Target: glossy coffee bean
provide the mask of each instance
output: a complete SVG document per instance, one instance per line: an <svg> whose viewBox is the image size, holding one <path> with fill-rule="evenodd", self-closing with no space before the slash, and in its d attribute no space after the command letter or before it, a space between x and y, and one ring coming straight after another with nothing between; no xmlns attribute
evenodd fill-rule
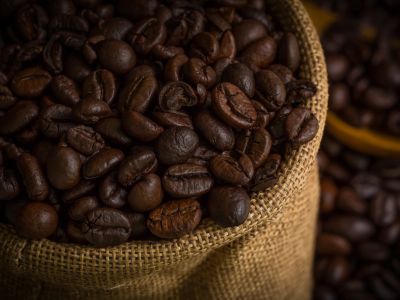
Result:
<svg viewBox="0 0 400 300"><path fill-rule="evenodd" d="M286 32L283 36L279 42L278 49L278 55L280 63L286 66L293 72L297 70L300 64L301 57L300 52L300 48L296 36L290 32Z"/></svg>
<svg viewBox="0 0 400 300"><path fill-rule="evenodd" d="M150 233L149 229L147 227L147 216L144 214L140 213L136 213L126 212L125 214L128 218L131 224L132 231L131 232L131 238L136 239L140 239L142 240L147 237Z"/></svg>
<svg viewBox="0 0 400 300"><path fill-rule="evenodd" d="M128 35L127 39L132 46L135 51L139 54L144 55L148 54L156 45L163 44L167 37L167 33L165 25L156 18L148 18L134 25L132 30Z"/></svg>
<svg viewBox="0 0 400 300"><path fill-rule="evenodd" d="M84 124L95 124L100 120L107 117L111 116L111 110L107 103L103 101L100 101L92 97L90 97L81 100L73 109L73 114L76 120Z"/></svg>
<svg viewBox="0 0 400 300"><path fill-rule="evenodd" d="M244 189L238 187L224 186L220 186L212 189L208 198L208 208L211 219L219 225L225 227L237 226L241 224L246 220L249 213L250 207L250 201L249 197Z"/></svg>
<svg viewBox="0 0 400 300"><path fill-rule="evenodd" d="M88 213L93 210L99 207L99 202L96 197L87 196L89 197L85 197L77 199L76 199L70 207L68 211L68 215L71 220L78 222L83 222L85 218Z"/></svg>
<svg viewBox="0 0 400 300"><path fill-rule="evenodd" d="M240 61L248 66L252 71L256 72L266 67L274 61L276 57L277 51L277 45L274 39L269 36L267 36L254 42L248 46L246 48L242 53L240 57Z"/></svg>
<svg viewBox="0 0 400 300"><path fill-rule="evenodd" d="M115 144L121 146L127 146L132 144L133 142L132 138L124 131L122 127L122 123L120 119L116 117L111 117L103 119L96 123L95 128L96 132L103 138L110 143Z"/></svg>
<svg viewBox="0 0 400 300"><path fill-rule="evenodd" d="M50 237L57 230L58 222L58 216L56 210L50 205L44 203L34 202L30 202L23 206L19 212L17 217L16 226L18 233L25 238L34 240L38 240Z"/></svg>
<svg viewBox="0 0 400 300"><path fill-rule="evenodd" d="M136 57L135 53L130 45L120 40L111 39L103 41L99 44L98 53L99 62L104 68L109 70L115 74L120 75L124 74L128 72L135 66L136 62ZM114 59L117 57L119 59Z"/></svg>
<svg viewBox="0 0 400 300"><path fill-rule="evenodd" d="M189 128L185 127L171 127L162 133L157 140L156 148L156 152L158 160L163 164L170 165L185 162L194 152L199 144L199 140L198 136L195 131Z"/></svg>
<svg viewBox="0 0 400 300"><path fill-rule="evenodd" d="M43 109L40 118L39 122L40 130L46 137L53 139L58 138L66 132L69 128L73 127L73 123L71 121L73 112L71 108L67 106L60 104L55 104L47 107Z"/></svg>
<svg viewBox="0 0 400 300"><path fill-rule="evenodd" d="M1 166L0 171L0 200L2 201L6 201L11 200L17 197L21 190L20 184L16 176L16 174L14 170L2 168Z"/></svg>
<svg viewBox="0 0 400 300"><path fill-rule="evenodd" d="M51 83L51 88L57 102L68 106L72 106L76 104L80 101L80 97L78 89L74 81L67 77L63 75L59 75L54 77Z"/></svg>
<svg viewBox="0 0 400 300"><path fill-rule="evenodd" d="M188 163L186 164L180 164L174 165L168 168L164 174L162 178L162 184L165 191L171 196L176 198L180 198L197 197L208 193L213 185L214 181L210 173L206 167Z"/></svg>
<svg viewBox="0 0 400 300"><path fill-rule="evenodd" d="M173 200L165 203L158 207L150 213L147 222L147 226L152 233L158 237L171 239L173 238L177 238L190 233L197 227L200 222L202 215L200 204L197 200L191 199L181 199L179 200Z"/></svg>
<svg viewBox="0 0 400 300"><path fill-rule="evenodd" d="M163 199L163 190L161 185L161 181L158 175L154 174L146 174L143 178L133 186L129 193L127 200L132 210L136 212L146 212L150 211L154 209L160 205Z"/></svg>
<svg viewBox="0 0 400 300"><path fill-rule="evenodd" d="M4 115L0 117L0 134L7 135L15 133L30 124L33 120L37 118L39 113L39 109L37 105L32 101L27 100L19 101L8 110Z"/></svg>
<svg viewBox="0 0 400 300"><path fill-rule="evenodd" d="M109 71L105 69L101 69L93 72L88 76L84 79L82 90L82 95L84 98L91 97L97 100L106 102L109 106L113 101L117 92L116 84L114 75Z"/></svg>
<svg viewBox="0 0 400 300"><path fill-rule="evenodd" d="M221 81L226 82L230 82L238 87L250 98L254 97L256 85L254 75L252 71L244 64L239 63L235 63L230 65L225 68L222 74Z"/></svg>
<svg viewBox="0 0 400 300"><path fill-rule="evenodd" d="M160 91L158 99L158 103L161 109L165 111L180 111L182 107L190 107L194 106L198 104L198 98L195 92L190 85L184 82L180 81L175 81L166 84Z"/></svg>
<svg viewBox="0 0 400 300"><path fill-rule="evenodd" d="M112 208L97 208L87 214L81 230L88 242L98 247L112 246L126 242L130 236L131 232L131 225L129 220L123 212Z"/></svg>
<svg viewBox="0 0 400 300"><path fill-rule="evenodd" d="M145 142L149 142L156 139L164 130L163 128L153 121L145 116L137 112L133 111L127 111L122 116L122 125L125 132L134 138L141 141Z"/></svg>
<svg viewBox="0 0 400 300"><path fill-rule="evenodd" d="M280 166L282 160L281 155L277 154L270 154L263 166L256 170L251 186L251 190L255 192L265 191L268 188L276 184L277 182L277 178L276 174Z"/></svg>
<svg viewBox="0 0 400 300"><path fill-rule="evenodd" d="M291 142L298 145L306 143L310 141L315 137L317 133L319 128L318 121L313 113L309 110L305 108L295 108L288 116L286 120L286 133L288 137Z"/></svg>
<svg viewBox="0 0 400 300"><path fill-rule="evenodd" d="M167 128L176 126L179 127L185 127L192 128L193 130L194 125L193 127L192 121L189 115L183 112L164 111L160 111L156 110L152 114L153 119L160 125Z"/></svg>
<svg viewBox="0 0 400 300"><path fill-rule="evenodd" d="M257 20L251 19L246 19L241 22L234 25L232 29L232 32L235 38L236 47L239 52L244 49L253 42L260 39L268 35L267 29L262 23Z"/></svg>
<svg viewBox="0 0 400 300"><path fill-rule="evenodd" d="M323 255L330 255L345 256L350 254L352 250L352 247L349 241L342 237L338 235L326 233L325 233L318 235L316 250L318 254Z"/></svg>
<svg viewBox="0 0 400 300"><path fill-rule="evenodd" d="M86 179L92 179L100 177L106 174L116 168L121 161L123 160L124 156L123 152L117 149L111 148L104 148L92 156L88 160L82 167L82 176Z"/></svg>
<svg viewBox="0 0 400 300"><path fill-rule="evenodd" d="M278 76L274 72L267 70L262 70L255 75L256 79L257 97L262 104L270 111L276 111L280 109L284 105L286 97L286 89L284 84Z"/></svg>
<svg viewBox="0 0 400 300"><path fill-rule="evenodd" d="M73 127L68 130L66 134L66 142L73 148L79 152L85 155L91 155L95 153L104 148L105 144L104 140L103 140L102 136L95 132L92 128L87 126L79 125L80 126Z"/></svg>
<svg viewBox="0 0 400 300"><path fill-rule="evenodd" d="M207 88L211 88L215 84L216 80L216 74L214 69L201 59L197 58L191 58L187 63L183 65L184 78L193 85L200 84L204 85Z"/></svg>
<svg viewBox="0 0 400 300"><path fill-rule="evenodd" d="M281 80L285 85L294 80L294 76L292 71L287 67L283 65L279 64L274 64L267 67L267 70L269 70L275 73Z"/></svg>
<svg viewBox="0 0 400 300"><path fill-rule="evenodd" d="M96 187L96 182L92 180L84 180L82 179L79 183L72 188L64 191L62 194L61 200L65 203L67 204L71 204L74 200L85 196L91 193Z"/></svg>
<svg viewBox="0 0 400 300"><path fill-rule="evenodd" d="M12 78L11 83L11 89L17 96L27 98L34 98L40 96L44 91L51 81L51 75L43 69L36 67L31 67L33 68L28 68L20 71Z"/></svg>
<svg viewBox="0 0 400 300"><path fill-rule="evenodd" d="M353 216L349 215L339 215L331 218L324 223L324 227L325 231L333 233L339 235L348 239L351 241L358 242L366 240L371 237L372 237L375 232L375 229L371 221L362 217Z"/></svg>
<svg viewBox="0 0 400 300"><path fill-rule="evenodd" d="M121 208L126 204L126 200L128 192L124 187L122 187L118 181L117 172L112 172L103 179L99 186L99 195L100 199L106 206L114 208Z"/></svg>

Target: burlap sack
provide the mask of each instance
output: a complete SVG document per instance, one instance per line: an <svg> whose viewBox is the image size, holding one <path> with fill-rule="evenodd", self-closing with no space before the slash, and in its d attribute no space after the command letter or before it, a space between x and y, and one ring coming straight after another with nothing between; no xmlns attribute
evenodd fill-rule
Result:
<svg viewBox="0 0 400 300"><path fill-rule="evenodd" d="M117 247L102 249L66 244L59 244L48 241L29 241L18 238L10 226L0 224L0 299L222 299L288 299L295 300L308 299L310 295L313 240L316 218L316 207L319 193L315 159L322 135L327 106L327 79L323 55L317 34L308 16L299 0L267 0L268 9L280 19L284 28L295 33L300 41L302 57L301 76L318 84L318 94L308 104L321 123L317 137L310 143L290 152L280 174L278 184L265 192L253 196L250 215L245 224L236 228L224 229L206 220L192 235L176 240L153 243L147 242L132 242Z"/></svg>

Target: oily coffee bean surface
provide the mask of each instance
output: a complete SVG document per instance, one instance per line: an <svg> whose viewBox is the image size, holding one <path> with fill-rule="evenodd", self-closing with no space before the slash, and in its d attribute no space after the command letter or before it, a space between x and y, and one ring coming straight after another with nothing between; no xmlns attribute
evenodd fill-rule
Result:
<svg viewBox="0 0 400 300"><path fill-rule="evenodd" d="M20 0L0 2L0 156L0 215L16 227L19 236L29 239L49 238L57 242L69 242L103 247L114 246L134 239L177 238L194 231L205 216L223 227L237 226L245 222L249 214L251 192L264 191L277 183L281 165L288 151L310 141L318 132L318 120L305 104L317 93L316 84L303 79L298 71L302 50L295 34L284 31L267 11L262 1L218 1L100 0L71 0L35 1L33 5ZM364 189L374 179L365 175L348 183L354 191L363 190L371 195L374 211L354 200L340 205L346 213L371 214L373 219L371 226L389 226L381 235L385 242L394 241L398 229L392 222L397 213L385 216L395 203L391 197L375 193L376 187ZM371 108L384 109L393 108L394 90L386 93L379 84L367 88L365 100ZM366 244L358 250L368 259L378 246ZM346 253L346 242L334 237L327 241ZM398 113L394 109L389 120L390 128L397 130ZM396 190L395 177L378 185L386 184L391 191ZM350 64L344 64L337 72L341 77L350 70ZM343 177L348 173L333 165L332 172ZM364 83L358 83L359 94L363 95ZM397 82L391 75L381 82ZM346 93L339 90L336 97L345 97Z"/></svg>

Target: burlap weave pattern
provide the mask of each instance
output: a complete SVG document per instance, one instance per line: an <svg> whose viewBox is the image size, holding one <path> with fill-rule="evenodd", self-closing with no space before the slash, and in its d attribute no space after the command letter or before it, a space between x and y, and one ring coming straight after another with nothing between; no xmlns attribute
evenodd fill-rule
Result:
<svg viewBox="0 0 400 300"><path fill-rule="evenodd" d="M21 299L85 299L89 298L98 299L197 299L308 299L312 253L312 239L316 215L316 205L318 197L318 186L314 163L322 135L326 114L328 93L326 72L323 54L316 32L308 16L299 0L267 0L268 9L280 20L284 29L294 32L299 39L302 55L301 76L318 84L318 95L306 104L316 115L321 124L318 135L311 143L290 151L280 173L278 184L267 191L253 196L250 215L245 224L235 228L223 229L206 220L192 235L176 240L153 243L147 242L131 242L117 247L101 249L83 246L59 244L48 241L28 241L18 238L10 226L0 224L0 295Z"/></svg>

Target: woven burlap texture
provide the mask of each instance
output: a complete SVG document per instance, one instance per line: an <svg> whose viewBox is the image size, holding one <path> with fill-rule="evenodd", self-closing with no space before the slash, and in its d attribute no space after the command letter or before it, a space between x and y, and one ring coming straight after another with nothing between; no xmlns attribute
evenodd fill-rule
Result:
<svg viewBox="0 0 400 300"><path fill-rule="evenodd" d="M48 241L27 241L16 236L14 231L9 225L0 225L0 295L20 294L13 299L55 299L100 299L102 295L109 299L253 299L307 299L309 294L311 261L313 254L312 239L316 217L315 206L318 200L318 185L315 177L311 176L317 151L321 140L326 116L328 93L326 70L323 54L318 36L300 0L266 0L268 9L280 22L283 28L296 34L300 43L302 62L299 76L317 83L318 93L307 105L316 115L320 123L320 128L316 138L310 143L288 152L288 156L280 171L278 184L265 192L252 195L250 216L244 225L234 228L224 229L207 220L192 234L178 240L159 242L130 242L117 247L100 249L75 245L59 244Z"/></svg>

